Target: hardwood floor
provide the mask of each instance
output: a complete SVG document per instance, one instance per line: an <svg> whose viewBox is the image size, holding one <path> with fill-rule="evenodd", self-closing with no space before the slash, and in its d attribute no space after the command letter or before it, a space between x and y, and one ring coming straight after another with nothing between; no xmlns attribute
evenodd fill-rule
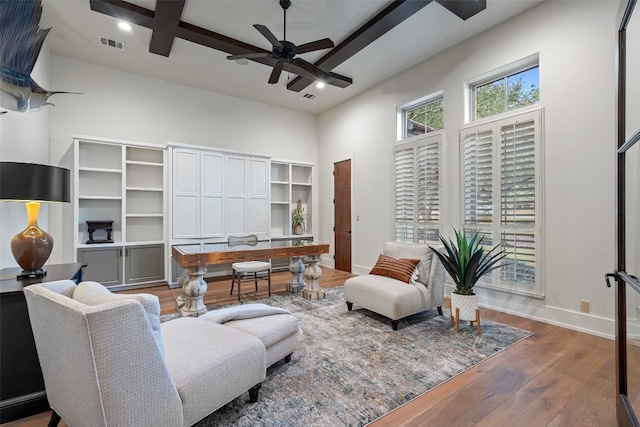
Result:
<svg viewBox="0 0 640 427"><path fill-rule="evenodd" d="M372 427L397 426L480 426L484 427L503 426L550 426L555 427L588 426L604 427L617 425L615 417L615 388L614 341L487 309L481 309L481 318L491 320L532 331L534 335L468 370L372 423ZM230 279L209 282L205 305L219 305L237 300L237 295L229 296ZM160 297L162 315L175 312L175 299L182 291L163 286L143 289ZM47 412L1 425L9 427L46 427L51 413ZM322 287L341 286L349 274L323 267ZM247 301L267 296L266 282L261 281L256 294L249 283L243 289L242 299ZM288 272L272 274L272 293L286 293L285 285L291 276ZM60 427L68 427L62 421Z"/></svg>

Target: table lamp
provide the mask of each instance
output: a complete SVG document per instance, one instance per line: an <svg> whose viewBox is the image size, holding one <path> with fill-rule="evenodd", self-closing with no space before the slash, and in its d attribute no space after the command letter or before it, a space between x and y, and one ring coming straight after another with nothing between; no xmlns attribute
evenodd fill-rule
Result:
<svg viewBox="0 0 640 427"><path fill-rule="evenodd" d="M42 267L50 256L53 248L53 239L48 233L38 228L37 223L40 202L70 202L70 171L64 168L32 163L0 162L0 200L9 201L22 201L26 202L28 225L26 229L14 236L11 242L11 251L18 264L24 270L16 278L21 279L45 276L46 272Z"/></svg>

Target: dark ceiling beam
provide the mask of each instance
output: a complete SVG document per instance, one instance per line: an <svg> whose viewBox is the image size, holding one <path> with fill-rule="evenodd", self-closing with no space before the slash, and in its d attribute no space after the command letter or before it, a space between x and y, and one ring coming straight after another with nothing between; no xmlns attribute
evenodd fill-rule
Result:
<svg viewBox="0 0 640 427"><path fill-rule="evenodd" d="M344 62L363 49L380 37L404 21L418 11L434 0L395 0L380 12L335 47L314 63L314 65L328 72ZM312 81L298 76L287 85L288 89L298 92L310 85Z"/></svg>
<svg viewBox="0 0 640 427"><path fill-rule="evenodd" d="M175 37L230 54L231 55L262 52L269 53L271 52L258 47L185 22L180 20L175 31ZM154 26L154 20L159 13L121 0L90 0L90 6L91 10L153 30ZM327 83L344 88L352 83L352 79L330 72L330 77ZM277 61L272 58L258 58L249 60L273 67ZM170 3L174 0L157 0Z"/></svg>
<svg viewBox="0 0 640 427"><path fill-rule="evenodd" d="M328 72L341 64L393 28L433 1L434 0L395 0L378 14L353 33L337 46L314 63L314 65ZM466 20L486 8L486 0L435 0L440 4L462 19ZM298 92L310 85L312 81L299 76L288 84L288 89Z"/></svg>
<svg viewBox="0 0 640 427"><path fill-rule="evenodd" d="M155 15L154 17L153 30L149 47L150 52L167 57L169 56L176 33L182 14L186 0L156 0Z"/></svg>
<svg viewBox="0 0 640 427"><path fill-rule="evenodd" d="M436 0L438 3L462 19L466 20L485 9L486 9L486 0Z"/></svg>
<svg viewBox="0 0 640 427"><path fill-rule="evenodd" d="M129 3L119 0L90 0L90 6L91 10L119 19L125 20L130 23L145 27L146 28L153 29L153 22L155 15L154 11Z"/></svg>

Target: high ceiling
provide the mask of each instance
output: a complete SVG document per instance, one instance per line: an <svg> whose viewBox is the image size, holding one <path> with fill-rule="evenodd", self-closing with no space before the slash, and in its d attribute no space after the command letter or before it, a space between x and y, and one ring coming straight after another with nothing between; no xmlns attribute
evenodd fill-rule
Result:
<svg viewBox="0 0 640 427"><path fill-rule="evenodd" d="M284 72L277 84L267 84L272 67L251 61L243 65L226 59L226 53L175 37L168 57L148 52L153 30L134 24L131 32L124 32L118 28L118 19L91 10L89 0L44 0L41 27L53 27L47 39L52 53L168 81L269 104L317 114L327 110L382 81L528 9L543 0L487 0L485 9L465 21L435 1L427 5L331 71L354 80L346 89L328 85L323 90L310 85L298 92L287 89L287 83L298 76ZM271 45L252 25L264 24L282 41L284 26L283 11L277 0L186 0L180 21L271 51ZM387 0L293 0L287 12L286 39L298 45L328 37L337 45L392 3ZM312 64L327 53L329 49L298 55ZM156 0L130 0L132 4L154 12ZM124 50L103 46L100 42L100 36L124 43ZM305 94L316 95L313 99L305 98Z"/></svg>

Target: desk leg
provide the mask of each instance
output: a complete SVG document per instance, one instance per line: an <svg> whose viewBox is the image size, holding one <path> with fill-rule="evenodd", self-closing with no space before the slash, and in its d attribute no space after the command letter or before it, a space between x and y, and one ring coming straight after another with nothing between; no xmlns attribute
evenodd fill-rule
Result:
<svg viewBox="0 0 640 427"><path fill-rule="evenodd" d="M321 299L325 298L325 291L319 286L319 280L322 274L322 270L318 264L320 260L320 255L311 255L304 258L309 264L304 273L306 280L307 278L308 285L302 292L302 297L312 300L315 299Z"/></svg>
<svg viewBox="0 0 640 427"><path fill-rule="evenodd" d="M204 275L207 271L206 266L193 266L191 267L185 267L184 273L178 282L182 287L182 295L177 298L176 303L176 307L181 317L197 317L207 312L206 308L203 301L204 295L207 290L207 285L203 278ZM189 277L184 278L185 275Z"/></svg>
<svg viewBox="0 0 640 427"><path fill-rule="evenodd" d="M286 289L291 293L297 293L304 289L306 285L302 276L305 271L305 265L303 261L304 256L296 256L290 258L289 270L292 275L291 281L286 284Z"/></svg>

